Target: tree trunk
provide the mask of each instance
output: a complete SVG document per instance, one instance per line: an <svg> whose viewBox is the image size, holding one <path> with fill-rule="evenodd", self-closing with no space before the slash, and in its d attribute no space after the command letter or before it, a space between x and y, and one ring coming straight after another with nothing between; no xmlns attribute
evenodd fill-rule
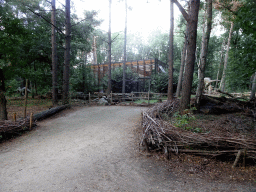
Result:
<svg viewBox="0 0 256 192"><path fill-rule="evenodd" d="M124 97L125 92L126 80L126 51L127 35L127 0L125 0L125 22L124 37L124 54L123 69L123 80L122 89L123 99Z"/></svg>
<svg viewBox="0 0 256 192"><path fill-rule="evenodd" d="M217 90L218 86L219 76L222 64L223 64L223 53L225 44L225 40L224 40L222 45L221 52L220 61L218 69L217 76L216 81L217 79L215 87Z"/></svg>
<svg viewBox="0 0 256 192"><path fill-rule="evenodd" d="M57 54L56 37L56 32L55 28L56 24L56 15L55 0L52 0L52 11L51 15L52 29L52 38L51 36L52 44L52 102L53 106L59 105L58 104L58 100L57 93L58 95L57 80Z"/></svg>
<svg viewBox="0 0 256 192"><path fill-rule="evenodd" d="M229 49L232 36L233 26L233 21L231 24L229 35L227 47L227 51L225 57L224 63L224 67L222 77L220 86L220 90L224 92L225 88L225 82L226 72L228 60Z"/></svg>
<svg viewBox="0 0 256 192"><path fill-rule="evenodd" d="M256 83L256 73L255 71L254 76L252 84L252 88L250 98L251 100L255 99Z"/></svg>
<svg viewBox="0 0 256 192"><path fill-rule="evenodd" d="M168 58L169 62L168 77L168 99L169 101L173 99L173 38L174 22L173 6L173 2L174 1L170 0L170 26L169 43L169 53Z"/></svg>
<svg viewBox="0 0 256 192"><path fill-rule="evenodd" d="M184 40L183 51L182 49L181 63L178 82L177 88L176 95L177 98L180 97L181 88L183 76L184 71L184 67L186 59L187 51L187 28L186 31Z"/></svg>
<svg viewBox="0 0 256 192"><path fill-rule="evenodd" d="M68 96L69 94L69 80L70 62L70 44L71 38L70 34L71 30L70 17L70 0L66 0L66 22L65 27L66 31L65 38L65 52L64 59L65 59L64 63L63 80L63 104L68 104L69 102Z"/></svg>
<svg viewBox="0 0 256 192"><path fill-rule="evenodd" d="M5 83L3 69L0 68L0 83L1 81L0 90L0 120L7 120L7 110L6 106L7 102L5 96Z"/></svg>
<svg viewBox="0 0 256 192"><path fill-rule="evenodd" d="M178 0L173 0L176 4L180 10L187 22L188 35L187 54L186 64L185 68L184 79L182 85L182 96L180 102L180 112L183 112L185 109L189 108L190 102L192 84L193 78L194 66L195 58L196 44L197 32L198 14L199 10L200 0L190 0L190 10L188 15L186 11L185 11L183 7L176 1Z"/></svg>
<svg viewBox="0 0 256 192"><path fill-rule="evenodd" d="M97 49L96 40L97 36L93 36L93 64L95 64L96 66L97 62Z"/></svg>
<svg viewBox="0 0 256 192"><path fill-rule="evenodd" d="M83 62L81 67L82 73L82 92L85 92L86 88L86 66L87 58L87 54L84 50L84 64Z"/></svg>
<svg viewBox="0 0 256 192"><path fill-rule="evenodd" d="M108 69L108 82L107 95L109 95L111 91L111 42L112 44L111 39L111 0L109 0L109 25L108 40L108 60L109 64Z"/></svg>
<svg viewBox="0 0 256 192"><path fill-rule="evenodd" d="M206 61L208 49L208 46L210 37L212 22L212 0L208 0L207 3L207 20L206 31L203 31L202 44L201 52L200 56L199 75L199 80L196 95L196 105L199 110L199 108L204 86L204 80L205 74L204 76L205 71Z"/></svg>

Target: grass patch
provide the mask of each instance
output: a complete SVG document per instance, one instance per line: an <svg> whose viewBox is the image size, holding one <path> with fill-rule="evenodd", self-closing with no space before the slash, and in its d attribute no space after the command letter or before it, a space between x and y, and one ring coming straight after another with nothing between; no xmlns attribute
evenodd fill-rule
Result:
<svg viewBox="0 0 256 192"><path fill-rule="evenodd" d="M27 101L27 107L38 106L52 107L52 101L48 99L36 99L28 98ZM20 107L24 106L24 104L25 100L23 99L17 99L7 98L7 105L12 106L16 106Z"/></svg>

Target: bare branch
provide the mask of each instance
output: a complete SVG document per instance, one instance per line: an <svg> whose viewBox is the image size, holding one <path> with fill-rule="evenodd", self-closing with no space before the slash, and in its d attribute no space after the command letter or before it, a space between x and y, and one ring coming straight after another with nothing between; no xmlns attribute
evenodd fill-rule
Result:
<svg viewBox="0 0 256 192"><path fill-rule="evenodd" d="M56 30L60 33L64 35L65 35L58 27L54 25L48 20L46 19L48 18L46 18L40 14L35 12L31 9L28 7L29 12L30 11L39 17L40 17L48 23L55 27Z"/></svg>
<svg viewBox="0 0 256 192"><path fill-rule="evenodd" d="M178 7L183 16L188 23L189 20L189 16L186 11L182 6L177 0L172 0Z"/></svg>
<svg viewBox="0 0 256 192"><path fill-rule="evenodd" d="M75 24L71 25L71 27L72 27L79 24L87 19L84 19Z"/></svg>

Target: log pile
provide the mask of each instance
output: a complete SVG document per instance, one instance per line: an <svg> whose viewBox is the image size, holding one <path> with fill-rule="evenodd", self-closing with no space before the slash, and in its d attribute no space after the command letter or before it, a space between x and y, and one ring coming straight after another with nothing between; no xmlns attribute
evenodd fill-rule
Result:
<svg viewBox="0 0 256 192"><path fill-rule="evenodd" d="M70 107L70 105L61 105L63 106L58 106L45 111L43 111L32 116L24 119L18 119L16 122L7 120L5 121L0 121L0 139L3 138L8 138L18 134L18 135L22 132L28 130L29 130L33 127L36 126L36 121L39 121L51 116L61 111Z"/></svg>
<svg viewBox="0 0 256 192"><path fill-rule="evenodd" d="M5 121L1 121L0 124L0 136L1 134L3 138L6 138L14 134L19 134L20 132L28 130L33 127L37 125L36 124L34 120L31 122L30 123L30 118L24 118L26 119L19 120L15 122L7 120Z"/></svg>
<svg viewBox="0 0 256 192"><path fill-rule="evenodd" d="M230 155L234 156L239 153L241 154L241 149L246 157L256 160L256 142L255 138L249 136L233 134L231 133L221 135L217 135L212 133L196 133L180 128L176 127L169 122L163 120L164 114L169 116L173 114L178 109L179 101L177 100L173 100L158 104L153 107L142 113L142 123L143 133L140 145L145 145L147 150L161 150L165 153L168 158L171 153L190 153L198 155L203 155L211 157L215 157L225 155L225 156Z"/></svg>

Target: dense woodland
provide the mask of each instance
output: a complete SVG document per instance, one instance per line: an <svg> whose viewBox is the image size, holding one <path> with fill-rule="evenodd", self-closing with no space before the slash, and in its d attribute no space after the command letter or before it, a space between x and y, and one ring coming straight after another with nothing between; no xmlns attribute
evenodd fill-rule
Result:
<svg viewBox="0 0 256 192"><path fill-rule="evenodd" d="M189 0L181 5L179 0L172 0L169 4L177 4L182 14L180 18L175 18L176 28L170 27L170 33L164 33L156 29L152 31L151 35L146 42L137 34L127 34L127 31L111 34L111 27L108 33L102 31L97 28L102 22L96 19L97 12L84 10L84 19L78 19L77 15L72 13L72 6L75 6L75 1L66 0L66 4L59 8L55 9L55 0L50 1L44 0L0 0L0 77L1 81L0 88L0 119L6 119L6 97L16 96L25 85L26 78L29 82L29 87L32 96L43 95L52 92L53 104L68 103L68 92L94 92L106 87L108 94L113 88L113 82L120 82L124 79L128 79L127 84L122 87L129 87L129 81L134 81L139 77L129 69L123 70L109 71L109 74L99 88L97 79L91 71L90 64L128 61L156 58L165 63L164 67L166 72L155 74L151 77L151 91L158 92L166 89L169 79L169 84L178 84L177 96L181 96L181 109L187 108L192 93L196 93L197 102L199 105L202 94L204 77L209 77L214 80L220 80L213 86L226 92L242 92L252 90L251 98L255 98L256 64L255 51L256 37L256 2L252 0ZM97 52L97 58L89 59L92 51ZM169 86L170 100L173 94L172 86ZM215 33L221 28L225 30L223 34ZM62 94L62 100L57 97ZM125 0L118 3L125 3ZM95 50L94 41L97 48ZM125 88L121 90L125 92Z"/></svg>

